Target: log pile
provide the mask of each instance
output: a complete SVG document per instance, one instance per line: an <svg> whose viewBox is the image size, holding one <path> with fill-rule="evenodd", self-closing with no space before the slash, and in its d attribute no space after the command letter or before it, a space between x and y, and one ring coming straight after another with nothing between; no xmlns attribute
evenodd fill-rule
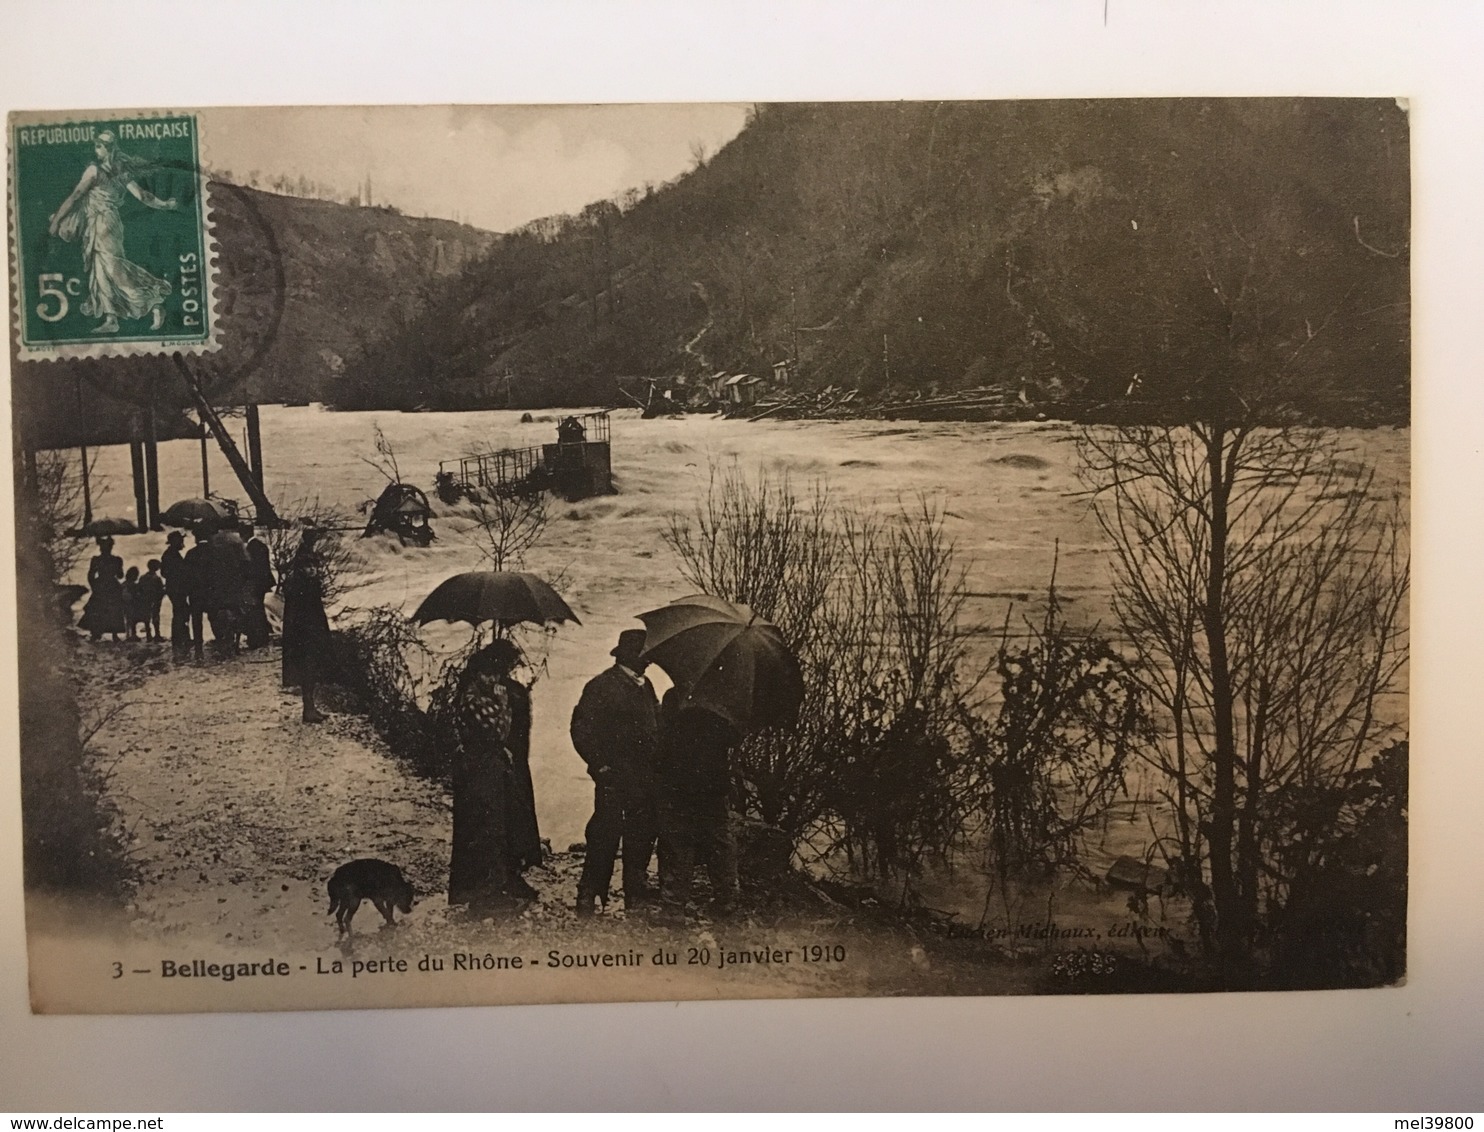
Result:
<svg viewBox="0 0 1484 1132"><path fill-rule="evenodd" d="M753 405L731 407L727 415L755 421L801 419L967 420L972 421L1045 419L1043 408L1019 399L1016 393L997 388L969 389L942 396L928 395L871 397L856 390L829 386L817 391L778 391Z"/></svg>

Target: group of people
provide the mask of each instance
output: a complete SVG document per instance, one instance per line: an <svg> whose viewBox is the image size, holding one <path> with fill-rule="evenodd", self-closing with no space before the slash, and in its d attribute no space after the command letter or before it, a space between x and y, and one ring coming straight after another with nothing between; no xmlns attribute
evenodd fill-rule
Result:
<svg viewBox="0 0 1484 1132"><path fill-rule="evenodd" d="M194 545L185 551L185 533L171 530L160 558L148 560L144 576L133 566L126 570L110 536L97 538L98 552L90 561L88 572L89 597L79 624L96 641L105 633L134 640L139 625L146 639L161 640L161 610L166 597L170 605L170 641L177 661L192 657L204 663L208 626L215 655L221 659L268 646L272 637L264 599L278 587L283 596L283 684L301 689L304 723L317 723L325 718L315 705L315 689L329 677L333 665L329 625L324 606L324 572L318 549L319 530L303 530L296 552L281 581L275 576L270 549L250 523L201 524L193 531Z"/></svg>
<svg viewBox="0 0 1484 1132"><path fill-rule="evenodd" d="M696 866L705 866L717 914L729 909L738 895L737 850L729 811L730 753L741 737L731 723L708 709L688 702L684 687L672 687L661 704L646 674L643 630L625 630L612 651L614 664L587 683L571 719L571 739L595 784L594 812L586 827L586 854L576 896L577 915L588 918L607 905L616 862L622 856L622 888L626 910L656 905L677 913L689 903ZM513 677L521 655L510 641L499 638L472 656L460 677L452 709L458 740L453 767L454 810L449 902L482 914L538 896L520 874L542 860L529 765L531 706L529 689ZM658 857L658 885L651 883L650 865Z"/></svg>
<svg viewBox="0 0 1484 1132"><path fill-rule="evenodd" d="M123 637L132 640L142 636L152 640L160 637L160 615L166 588L161 572L163 563L158 559L150 559L142 576L137 565L126 568L121 557L113 553L114 540L106 535L97 539L98 553L89 562L88 589L90 594L80 624L96 642L106 633L116 641Z"/></svg>
<svg viewBox="0 0 1484 1132"><path fill-rule="evenodd" d="M137 567L124 568L123 559L113 552L114 542L108 535L97 538L98 552L90 561L87 579L90 593L79 625L96 641L106 632L116 640L123 636L134 639L140 626L146 639L162 639L161 612L165 597L170 601L170 637L177 660L191 654L204 660L205 624L209 624L218 656L236 655L244 638L249 649L266 647L270 632L263 599L277 586L268 547L249 524L196 528L193 549L184 551L185 536L180 530L168 533L166 547L159 559L149 559L142 577Z"/></svg>
<svg viewBox="0 0 1484 1132"><path fill-rule="evenodd" d="M615 663L587 683L571 718L571 740L595 785L594 811L586 829L586 854L576 897L577 914L586 918L607 905L617 859L622 856L622 888L626 910L657 904L684 909L698 864L707 870L716 911L725 911L738 896L737 854L729 810L730 752L742 737L727 719L689 701L679 684L660 702L646 674L644 630L624 630L611 654ZM269 549L249 524L197 528L189 552L179 531L169 533L165 550L142 577L113 553L113 539L101 536L87 576L92 593L80 624L93 636L131 634L137 615L151 638L159 639L161 601L170 599L170 636L176 657L204 660L207 624L219 658L268 645L271 636L263 600L277 585L283 596L282 684L301 689L304 723L324 720L315 702L316 688L334 675L318 530L306 528L280 582L274 575ZM530 689L514 675L524 659L515 643L499 637L473 654L458 678L451 705L453 814L449 901L483 915L539 898L522 874L544 859L529 761L532 712ZM658 884L651 883L650 866L658 858Z"/></svg>

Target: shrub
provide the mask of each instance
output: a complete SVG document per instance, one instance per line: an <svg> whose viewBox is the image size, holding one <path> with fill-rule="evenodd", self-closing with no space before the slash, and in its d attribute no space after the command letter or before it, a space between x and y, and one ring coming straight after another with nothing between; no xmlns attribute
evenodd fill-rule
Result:
<svg viewBox="0 0 1484 1132"><path fill-rule="evenodd" d="M418 683L408 658L427 651L412 622L394 607L377 607L356 612L348 628L335 632L337 682L355 697L356 704L389 745L394 754L408 762L417 773L440 781L448 776L451 745L436 713L425 712L418 703Z"/></svg>
<svg viewBox="0 0 1484 1132"><path fill-rule="evenodd" d="M1398 742L1381 751L1367 766L1350 773L1338 787L1314 783L1293 800L1285 816L1292 833L1279 850L1280 868L1294 875L1282 903L1270 918L1271 982L1284 987L1309 988L1372 986L1397 982L1405 973L1408 847L1408 742ZM1313 843L1313 832L1322 831L1317 845Z"/></svg>
<svg viewBox="0 0 1484 1132"><path fill-rule="evenodd" d="M1084 836L1102 821L1114 799L1125 790L1125 769L1140 745L1156 740L1146 697L1133 672L1100 635L1072 633L1061 615L1053 570L1045 615L1039 626L1028 622L1029 636L1025 647L1011 649L1007 633L996 658L1000 708L993 721L975 720L975 761L992 871L1001 882L1046 876L1061 869L1091 877L1084 864Z"/></svg>
<svg viewBox="0 0 1484 1132"><path fill-rule="evenodd" d="M797 725L750 735L737 752L737 772L745 813L783 832L797 853L873 877L910 880L927 857L944 854L962 833L970 796L964 764L970 741L966 704L973 683L965 677L965 639L957 623L965 596L964 579L938 510L924 499L885 522L833 501L823 486L800 494L786 477L747 478L735 471L713 474L709 492L692 516L674 516L667 537L687 580L699 590L746 604L778 626L799 657L807 692Z"/></svg>

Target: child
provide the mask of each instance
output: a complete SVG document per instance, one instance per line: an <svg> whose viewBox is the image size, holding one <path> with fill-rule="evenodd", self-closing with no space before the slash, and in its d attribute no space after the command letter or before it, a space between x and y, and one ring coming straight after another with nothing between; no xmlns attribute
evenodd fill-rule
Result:
<svg viewBox="0 0 1484 1132"><path fill-rule="evenodd" d="M161 561L157 559L150 559L147 564L147 573L139 579L136 594L139 605L141 618L145 625L146 639L161 640L160 615L163 598L165 594L165 583L161 573Z"/></svg>
<svg viewBox="0 0 1484 1132"><path fill-rule="evenodd" d="M123 605L127 630L127 640L136 640L136 625L145 620L140 603L139 586L139 569L131 566L127 570L122 586Z"/></svg>

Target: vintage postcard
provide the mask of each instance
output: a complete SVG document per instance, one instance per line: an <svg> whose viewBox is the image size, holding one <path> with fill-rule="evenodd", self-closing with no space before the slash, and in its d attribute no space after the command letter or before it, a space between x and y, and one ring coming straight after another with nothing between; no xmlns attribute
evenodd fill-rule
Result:
<svg viewBox="0 0 1484 1132"><path fill-rule="evenodd" d="M7 123L23 835L32 1009L47 1013L121 1013L773 997L1087 994L1391 987L1407 974L1411 194L1408 109L1394 100L1274 98L712 105L272 107L26 113Z"/></svg>

